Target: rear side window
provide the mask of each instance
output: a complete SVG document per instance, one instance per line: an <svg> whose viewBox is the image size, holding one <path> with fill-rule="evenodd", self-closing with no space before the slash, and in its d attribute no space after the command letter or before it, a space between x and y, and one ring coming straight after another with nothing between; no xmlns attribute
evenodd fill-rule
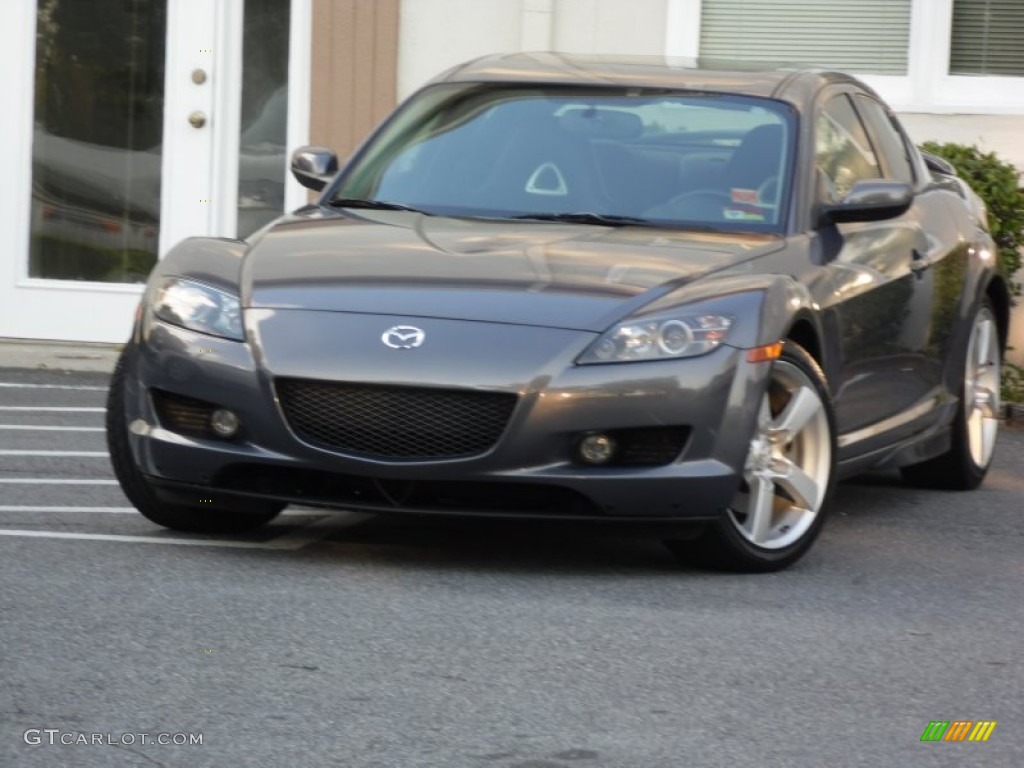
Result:
<svg viewBox="0 0 1024 768"><path fill-rule="evenodd" d="M878 159L865 129L848 96L840 95L829 100L819 115L816 130L816 158L821 196L824 200L836 201L842 199L857 181L883 178Z"/></svg>
<svg viewBox="0 0 1024 768"><path fill-rule="evenodd" d="M883 164L886 178L911 184L916 182L911 161L908 155L908 146L902 134L894 124L893 119L877 101L865 95L857 94L856 103L858 108L865 120L870 136Z"/></svg>

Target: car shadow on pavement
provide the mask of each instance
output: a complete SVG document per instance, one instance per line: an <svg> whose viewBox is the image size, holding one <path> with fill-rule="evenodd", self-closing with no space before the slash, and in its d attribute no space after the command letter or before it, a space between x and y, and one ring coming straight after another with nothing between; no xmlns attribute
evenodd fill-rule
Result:
<svg viewBox="0 0 1024 768"><path fill-rule="evenodd" d="M356 558L380 561L402 560L419 566L481 570L595 573L610 570L627 570L634 573L677 573L682 567L662 545L660 537L640 527L581 522L447 518L421 518L381 515L335 534L325 541L335 546L318 548L320 555L336 556L341 547L347 559ZM303 555L314 554L312 549Z"/></svg>

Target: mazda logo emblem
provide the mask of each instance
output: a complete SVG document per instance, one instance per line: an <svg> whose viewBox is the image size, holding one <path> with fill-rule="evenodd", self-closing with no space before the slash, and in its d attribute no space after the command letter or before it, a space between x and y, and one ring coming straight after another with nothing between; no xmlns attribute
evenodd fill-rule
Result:
<svg viewBox="0 0 1024 768"><path fill-rule="evenodd" d="M422 345L425 339L425 333L422 329L412 326L401 325L392 327L385 331L381 337L382 342L387 346L396 349L409 349L416 348Z"/></svg>

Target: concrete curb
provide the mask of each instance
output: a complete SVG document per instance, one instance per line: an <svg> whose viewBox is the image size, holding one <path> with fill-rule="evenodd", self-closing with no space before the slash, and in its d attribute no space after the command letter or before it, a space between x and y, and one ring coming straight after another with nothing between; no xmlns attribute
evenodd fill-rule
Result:
<svg viewBox="0 0 1024 768"><path fill-rule="evenodd" d="M9 368L112 373L122 345L112 344L8 339L0 339L0 368Z"/></svg>

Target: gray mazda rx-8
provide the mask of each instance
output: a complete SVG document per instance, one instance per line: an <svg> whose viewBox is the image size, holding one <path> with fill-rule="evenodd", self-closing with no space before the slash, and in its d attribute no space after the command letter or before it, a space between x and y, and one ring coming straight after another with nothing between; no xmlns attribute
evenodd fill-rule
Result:
<svg viewBox="0 0 1024 768"><path fill-rule="evenodd" d="M691 563L742 571L779 570L804 555L821 529L835 480L866 470L897 467L912 483L960 489L976 488L992 462L998 424L1000 371L1010 301L981 202L948 164L915 148L892 113L871 89L850 76L828 71L705 69L649 58L524 54L483 58L442 74L407 100L340 169L332 151L314 146L295 150L291 170L319 199L242 240L197 237L178 244L154 268L109 392L108 439L115 471L129 499L150 520L178 531L244 531L269 521L289 503L380 512L653 522L673 552Z"/></svg>

